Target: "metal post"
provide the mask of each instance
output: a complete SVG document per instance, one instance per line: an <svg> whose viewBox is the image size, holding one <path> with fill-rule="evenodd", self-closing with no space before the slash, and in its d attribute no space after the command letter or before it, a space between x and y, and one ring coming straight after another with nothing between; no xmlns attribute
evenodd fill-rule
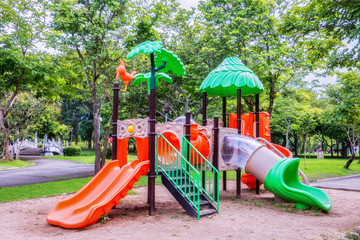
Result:
<svg viewBox="0 0 360 240"><path fill-rule="evenodd" d="M151 61L151 68L150 87L149 110L149 118L150 130L148 135L149 137L149 155L150 165L148 177L148 187L149 209L149 215L155 215L155 177L156 179L155 170L155 139L156 135L155 128L156 123L155 114L156 107L155 103L156 97L156 83L155 72L154 53L150 53Z"/></svg>
<svg viewBox="0 0 360 240"><path fill-rule="evenodd" d="M202 102L203 104L202 108L203 106L202 113L202 126L206 126L207 124L206 107L207 109L207 93L205 92L203 92L203 98Z"/></svg>
<svg viewBox="0 0 360 240"><path fill-rule="evenodd" d="M255 97L255 106L256 104L255 108L257 109L255 109L256 113L255 111L256 117L256 137L259 137L259 119L260 121L259 117L260 111L259 103L260 105L259 100L259 94L256 94ZM256 180L256 194L259 195L260 193L260 184L258 180Z"/></svg>
<svg viewBox="0 0 360 240"><path fill-rule="evenodd" d="M222 105L223 111L222 115L223 121L223 127L226 127L227 126L226 122L227 124L227 112L226 114L227 110L226 101L226 97L223 97L222 100ZM226 191L227 187L226 184L227 184L226 180L227 181L226 171L223 171L223 191Z"/></svg>
<svg viewBox="0 0 360 240"><path fill-rule="evenodd" d="M191 125L190 122L190 111L186 111L185 116L185 138L190 142L191 135L190 130ZM186 146L186 151L187 153L186 158L188 162L192 162L190 160L190 147L187 143ZM190 169L189 165L188 164L187 167L188 173ZM185 147L184 145L183 147Z"/></svg>
<svg viewBox="0 0 360 240"><path fill-rule="evenodd" d="M241 98L241 89L237 89L237 124L238 134L240 134L242 133L241 124L241 113L242 109ZM240 168L236 170L236 198L240 198L241 196L241 170Z"/></svg>
<svg viewBox="0 0 360 240"><path fill-rule="evenodd" d="M214 153L213 158L213 164L214 166L218 171L219 167L218 160L219 142L218 136L219 134L219 125L218 116L215 116L214 119L214 123L213 134L214 132L213 141L214 150L213 153ZM215 194L215 196L218 196L218 185L217 187L218 179L218 173L214 173Z"/></svg>
<svg viewBox="0 0 360 240"><path fill-rule="evenodd" d="M118 112L119 93L119 84L116 80L116 82L114 82L113 91L113 102L112 121L112 127L113 125L112 134L112 160L116 160L117 158L117 143L118 145L117 130Z"/></svg>
<svg viewBox="0 0 360 240"><path fill-rule="evenodd" d="M203 106L202 113L202 126L206 126L207 124L206 107L207 109L207 93L205 92L203 92L203 104L202 108ZM204 169L202 172L202 187L205 188L205 185L206 181L205 177L204 177L206 173Z"/></svg>

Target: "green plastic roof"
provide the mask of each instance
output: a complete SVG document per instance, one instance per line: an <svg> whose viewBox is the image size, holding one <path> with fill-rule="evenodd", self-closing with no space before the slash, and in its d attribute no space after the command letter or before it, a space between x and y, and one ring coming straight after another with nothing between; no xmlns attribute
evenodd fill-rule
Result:
<svg viewBox="0 0 360 240"><path fill-rule="evenodd" d="M161 66L163 61L167 62L166 63L165 68L159 71L163 72L172 71L175 75L180 76L184 75L185 73L185 69L183 64L177 56L170 51L163 49L162 48L160 52L156 52L156 56L155 63L156 67L157 67Z"/></svg>
<svg viewBox="0 0 360 240"><path fill-rule="evenodd" d="M162 42L156 41L148 41L138 45L135 47L128 53L127 58L128 59L133 57L141 52L147 54L149 53L153 53L160 50L162 47Z"/></svg>
<svg viewBox="0 0 360 240"><path fill-rule="evenodd" d="M237 89L241 89L242 96L247 95L255 94L259 94L265 90L261 82L258 78L253 71L248 68L236 57L229 57L224 60L221 64L208 75L202 83L200 87L200 91L206 93L211 96L219 96L224 97L237 95Z"/></svg>

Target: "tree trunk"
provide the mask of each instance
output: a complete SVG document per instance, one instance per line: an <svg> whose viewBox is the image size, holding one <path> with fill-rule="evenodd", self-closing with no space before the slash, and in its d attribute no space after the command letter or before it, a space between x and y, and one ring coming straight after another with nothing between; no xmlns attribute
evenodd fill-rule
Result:
<svg viewBox="0 0 360 240"><path fill-rule="evenodd" d="M92 130L90 134L89 132L87 135L88 148L91 149L92 147Z"/></svg>
<svg viewBox="0 0 360 240"><path fill-rule="evenodd" d="M253 98L253 96L244 96L243 98L245 102L249 109L249 112L254 112L255 102Z"/></svg>
<svg viewBox="0 0 360 240"><path fill-rule="evenodd" d="M342 158L346 158L347 156L347 147L343 141L342 143L341 156Z"/></svg>
<svg viewBox="0 0 360 240"><path fill-rule="evenodd" d="M17 144L16 155L15 160L19 160L20 150L21 146L23 142L23 139L20 143L19 139L17 139Z"/></svg>
<svg viewBox="0 0 360 240"><path fill-rule="evenodd" d="M336 140L337 150L337 157L339 157L339 142L340 141Z"/></svg>
<svg viewBox="0 0 360 240"><path fill-rule="evenodd" d="M276 92L275 91L275 83L274 85L271 81L270 87L269 102L269 106L268 111L270 115L270 118L273 110L274 101Z"/></svg>
<svg viewBox="0 0 360 240"><path fill-rule="evenodd" d="M110 128L112 121L112 114L109 119L109 121L108 125L106 129L106 133L104 138L104 142L102 158L100 164L100 168L101 168L105 165L107 152L108 145L108 141L110 136Z"/></svg>
<svg viewBox="0 0 360 240"><path fill-rule="evenodd" d="M285 144L285 148L289 149L289 137L290 125L288 122L288 124L285 137L286 143Z"/></svg>
<svg viewBox="0 0 360 240"><path fill-rule="evenodd" d="M355 158L354 146L350 146L351 150L351 156L348 160L344 166L344 168L349 169L350 164L352 163Z"/></svg>
<svg viewBox="0 0 360 240"><path fill-rule="evenodd" d="M9 141L10 132L6 128L4 124L2 116L2 112L0 110L0 126L2 130L3 134L3 149L4 155L1 161L11 161L12 159L12 155L10 151L10 139Z"/></svg>
<svg viewBox="0 0 360 240"><path fill-rule="evenodd" d="M95 175L101 169L100 162L101 151L100 136L100 117L98 114L98 104L96 95L94 95L93 98L93 112L94 120L93 124L94 130L94 140L95 156L95 160L94 167Z"/></svg>
<svg viewBox="0 0 360 240"><path fill-rule="evenodd" d="M330 139L331 143L330 149L331 153L331 158L333 158L333 144L332 139Z"/></svg>
<svg viewBox="0 0 360 240"><path fill-rule="evenodd" d="M304 143L304 165L305 169L307 169L306 164L306 146L307 138L307 134L305 134Z"/></svg>
<svg viewBox="0 0 360 240"><path fill-rule="evenodd" d="M298 154L298 139L296 135L294 135L294 140L295 152L295 156L299 155Z"/></svg>
<svg viewBox="0 0 360 240"><path fill-rule="evenodd" d="M76 147L78 144L78 123L73 129L73 137Z"/></svg>
<svg viewBox="0 0 360 240"><path fill-rule="evenodd" d="M358 147L359 159L358 163L360 163L360 141L358 141Z"/></svg>

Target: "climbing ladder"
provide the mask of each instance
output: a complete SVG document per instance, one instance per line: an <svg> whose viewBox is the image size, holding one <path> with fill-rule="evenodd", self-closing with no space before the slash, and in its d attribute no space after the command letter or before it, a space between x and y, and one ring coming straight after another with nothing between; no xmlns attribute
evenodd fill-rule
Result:
<svg viewBox="0 0 360 240"><path fill-rule="evenodd" d="M161 134L157 134L156 143L156 147L157 165L156 169L157 173L161 175L162 181L165 186L190 216L198 218L218 212L219 206L219 197L218 192L219 181L218 177L219 173L217 169L204 157L197 150L184 136L182 139L182 154Z"/></svg>

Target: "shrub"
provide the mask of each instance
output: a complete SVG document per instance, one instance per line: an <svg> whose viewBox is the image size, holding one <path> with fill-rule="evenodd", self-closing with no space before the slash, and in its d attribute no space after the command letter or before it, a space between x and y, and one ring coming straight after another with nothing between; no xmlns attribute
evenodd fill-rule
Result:
<svg viewBox="0 0 360 240"><path fill-rule="evenodd" d="M63 150L64 156L80 156L81 154L81 148L76 146L67 146L69 147L65 147Z"/></svg>
<svg viewBox="0 0 360 240"><path fill-rule="evenodd" d="M39 148L43 148L43 143L38 143L37 146Z"/></svg>
<svg viewBox="0 0 360 240"><path fill-rule="evenodd" d="M112 149L109 145L107 149L106 159L112 159Z"/></svg>

